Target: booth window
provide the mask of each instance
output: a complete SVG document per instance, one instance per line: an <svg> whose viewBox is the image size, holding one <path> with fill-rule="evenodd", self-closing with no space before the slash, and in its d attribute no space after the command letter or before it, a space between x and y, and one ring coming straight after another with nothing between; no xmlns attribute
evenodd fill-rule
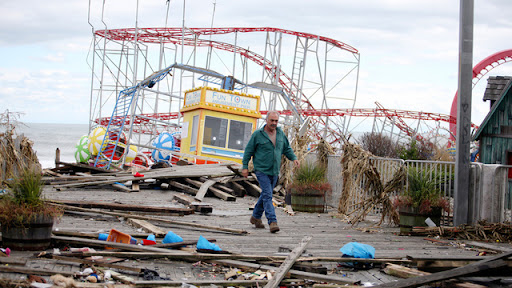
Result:
<svg viewBox="0 0 512 288"><path fill-rule="evenodd" d="M252 132L252 124L250 123L232 120L230 122L228 149L243 150L246 145L250 139Z"/></svg>
<svg viewBox="0 0 512 288"><path fill-rule="evenodd" d="M196 116L193 116L192 126L191 141L190 145L192 146L196 146L197 142L197 136L199 124L199 115L194 115Z"/></svg>
<svg viewBox="0 0 512 288"><path fill-rule="evenodd" d="M228 121L227 119L216 118L209 116L205 116L205 122L203 140L203 144L208 145L225 148L226 146L226 141Z"/></svg>

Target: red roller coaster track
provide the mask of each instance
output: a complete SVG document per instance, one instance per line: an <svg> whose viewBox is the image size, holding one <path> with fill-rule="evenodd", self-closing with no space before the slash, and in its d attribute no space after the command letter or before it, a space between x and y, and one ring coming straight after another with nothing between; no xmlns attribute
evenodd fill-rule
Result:
<svg viewBox="0 0 512 288"><path fill-rule="evenodd" d="M487 57L474 66L473 71L473 86L485 75L494 68L498 66L507 62L512 61L512 49L501 51ZM456 130L457 108L457 100L458 90L453 99L451 108L450 112L450 116L456 120L450 123L450 133L451 131L450 139L454 142L457 131Z"/></svg>

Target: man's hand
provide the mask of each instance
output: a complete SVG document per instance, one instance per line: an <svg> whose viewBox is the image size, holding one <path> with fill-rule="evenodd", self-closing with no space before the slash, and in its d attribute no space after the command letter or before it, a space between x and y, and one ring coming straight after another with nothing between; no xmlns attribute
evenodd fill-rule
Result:
<svg viewBox="0 0 512 288"><path fill-rule="evenodd" d="M242 172L241 173L243 177L247 178L249 174L249 173L248 169L242 169Z"/></svg>
<svg viewBox="0 0 512 288"><path fill-rule="evenodd" d="M293 162L295 167L299 167L300 165L300 161L298 160L294 160Z"/></svg>

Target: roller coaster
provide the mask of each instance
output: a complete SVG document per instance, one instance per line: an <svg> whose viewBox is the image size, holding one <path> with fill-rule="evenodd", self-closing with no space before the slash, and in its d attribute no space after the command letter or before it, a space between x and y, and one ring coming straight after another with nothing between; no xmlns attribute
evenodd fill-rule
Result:
<svg viewBox="0 0 512 288"><path fill-rule="evenodd" d="M89 123L91 129L97 125L111 126L119 130L129 132L131 141L142 147L150 147L152 139L161 132L180 129L180 111L185 91L198 86L219 86L229 76L234 82L233 89L249 94L259 95L262 99L260 108L263 114L271 110L281 111L282 124L286 127L301 125L307 118L309 125L308 132L313 139L325 139L336 148L341 147L343 138L357 129L363 119L373 119L371 131L388 134L392 137L414 137L419 140L427 139L435 143L446 143L448 137L454 140L456 120L456 94L450 115L385 108L377 102L375 108L355 108L359 78L360 54L357 49L338 40L314 34L269 27L189 28L137 28L95 30L93 34L93 44L89 58L92 74ZM474 85L490 70L511 60L512 50L507 50L491 55L474 67ZM132 98L127 103L127 94Z"/></svg>

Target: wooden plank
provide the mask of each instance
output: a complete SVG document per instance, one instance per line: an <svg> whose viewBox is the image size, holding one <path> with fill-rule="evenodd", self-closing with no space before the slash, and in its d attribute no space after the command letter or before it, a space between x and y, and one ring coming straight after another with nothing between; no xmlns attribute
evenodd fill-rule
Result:
<svg viewBox="0 0 512 288"><path fill-rule="evenodd" d="M49 200L53 203L79 207L84 208L94 208L114 210L127 211L153 212L156 213L186 215L194 213L193 209L188 208L168 207L145 206L141 205L122 204L116 203L95 202L89 201L79 201L63 200L57 201Z"/></svg>
<svg viewBox="0 0 512 288"><path fill-rule="evenodd" d="M232 202L236 201L236 197L230 194L220 190L214 187L209 187L209 189L212 193L214 195L217 197L226 201Z"/></svg>
<svg viewBox="0 0 512 288"><path fill-rule="evenodd" d="M62 269L58 271L54 271L47 269L28 268L24 267L2 266L0 266L0 272L18 273L25 274L41 275L46 276L50 276L56 274L60 274L64 276L75 276L76 272L72 272L62 271Z"/></svg>
<svg viewBox="0 0 512 288"><path fill-rule="evenodd" d="M125 185L115 183L110 185L112 186L112 187L119 191L131 193L132 192L139 192L134 190L133 190L125 186Z"/></svg>
<svg viewBox="0 0 512 288"><path fill-rule="evenodd" d="M173 199L174 199L178 202L188 206L192 208L197 212L204 214L211 213L213 212L213 208L211 204L199 202L196 202L194 198L188 195L182 194L175 194Z"/></svg>
<svg viewBox="0 0 512 288"><path fill-rule="evenodd" d="M440 272L418 277L411 278L389 283L382 284L374 287L417 287L425 285L429 283L450 279L455 278L466 275L487 270L501 267L506 265L506 262L500 259L497 260L489 261L484 260L479 262L462 267Z"/></svg>
<svg viewBox="0 0 512 288"><path fill-rule="evenodd" d="M302 240L299 246L293 249L276 272L273 278L266 284L264 288L274 288L278 287L281 281L292 267L296 260L302 254L306 247L308 245L312 238L311 236L305 236Z"/></svg>
<svg viewBox="0 0 512 288"><path fill-rule="evenodd" d="M96 213L120 217L139 219L151 221L155 221L165 223L185 226L189 227L193 227L218 231L241 235L249 233L247 231L243 230L227 228L215 226L203 225L195 223L179 221L172 220L146 216L130 214L124 214L120 213L89 209L58 204L52 203L52 204L63 208L67 210L76 211Z"/></svg>
<svg viewBox="0 0 512 288"><path fill-rule="evenodd" d="M346 284L351 284L351 285L361 282L348 278L350 277L339 277L331 275L326 275L307 272L290 269L289 272L292 277L296 277L302 279L307 279L311 280L331 283ZM274 268L273 266L263 265L242 261L234 260L213 260L209 262L211 262L226 266L236 267L254 271L258 269L273 270Z"/></svg>
<svg viewBox="0 0 512 288"><path fill-rule="evenodd" d="M234 195L237 197L243 197L246 195L246 191L244 187L240 184L234 181L232 182L227 182L226 185L231 188L234 192Z"/></svg>
<svg viewBox="0 0 512 288"><path fill-rule="evenodd" d="M163 237L168 233L165 231L161 228L154 225L150 223L145 220L129 218L126 221L136 227L142 228L145 232L151 233L155 235L155 237Z"/></svg>
<svg viewBox="0 0 512 288"><path fill-rule="evenodd" d="M399 265L388 263L387 263L385 268L383 270L386 274L401 278L408 278L421 276L430 275L431 273ZM462 282L460 283L453 283L453 286L458 287L465 287L484 288L485 286L474 284L472 283Z"/></svg>
<svg viewBox="0 0 512 288"><path fill-rule="evenodd" d="M176 181L169 181L169 184L172 186L182 190L187 193L194 196L198 193L198 189L194 188L184 184L180 183Z"/></svg>
<svg viewBox="0 0 512 288"><path fill-rule="evenodd" d="M248 181L242 181L241 183L245 189L248 195L250 195L258 199L261 193L261 189L259 186L252 183Z"/></svg>
<svg viewBox="0 0 512 288"><path fill-rule="evenodd" d="M203 182L197 180L193 180L189 178L185 178L185 181L197 187L205 187L202 185L208 185L207 190L211 191L213 195L217 197L226 201L236 201L236 197L213 187L210 186L217 182L215 182L214 180L210 180L210 179ZM214 182L210 184L209 180ZM196 199L198 199L198 197L196 194Z"/></svg>
<svg viewBox="0 0 512 288"><path fill-rule="evenodd" d="M489 243L474 241L467 241L465 242L467 245L471 245L473 246L487 249L500 252L507 252L512 251L512 248L508 248L501 245Z"/></svg>
<svg viewBox="0 0 512 288"><path fill-rule="evenodd" d="M206 182L202 183L196 195L195 194L195 199L199 201L202 201L206 194L206 193L211 186L216 183L214 180L207 180Z"/></svg>
<svg viewBox="0 0 512 288"><path fill-rule="evenodd" d="M401 278L408 278L421 276L430 275L431 273L426 272L415 269L394 264L388 263L384 269L383 268L384 273Z"/></svg>
<svg viewBox="0 0 512 288"><path fill-rule="evenodd" d="M160 171L144 171L144 177L123 176L112 179L97 181L92 181L80 183L75 183L60 185L55 185L54 188L59 189L82 187L86 186L110 184L117 182L121 182L137 180L154 179L166 179L188 177L214 176L216 177L232 175L234 173L222 165L214 165L210 164L206 165L175 166L168 168L154 169Z"/></svg>
<svg viewBox="0 0 512 288"><path fill-rule="evenodd" d="M105 267L118 269L135 272L140 273L143 271L143 268L138 268L122 265L109 263L94 261L96 260L90 260L82 259L74 257L69 257L57 255L52 255L53 259L71 262L98 266L101 267Z"/></svg>

